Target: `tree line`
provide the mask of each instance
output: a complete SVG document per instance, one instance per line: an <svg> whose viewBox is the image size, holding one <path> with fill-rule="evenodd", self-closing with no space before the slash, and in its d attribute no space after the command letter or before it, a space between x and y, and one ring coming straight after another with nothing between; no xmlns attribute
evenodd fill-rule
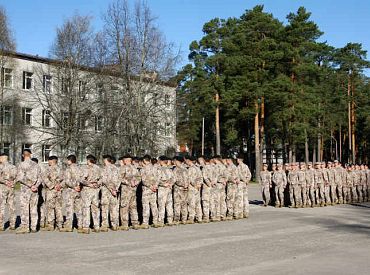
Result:
<svg viewBox="0 0 370 275"><path fill-rule="evenodd" d="M295 13L289 13L285 24L263 10L263 6L259 5L247 11L238 18L215 18L204 24L203 29L204 36L198 41L193 41L189 47L189 62L178 74L178 137L180 144L188 144L191 154L198 155L202 153L202 130L204 130L204 154L229 154L245 153L250 164L259 172L262 161L271 162L317 161L338 159L344 162L368 162L370 155L370 148L368 142L370 135L370 100L369 79L363 72L370 64L366 57L366 52L360 43L348 43L342 48L337 48L319 40L323 33L311 18L311 13L301 6Z"/></svg>

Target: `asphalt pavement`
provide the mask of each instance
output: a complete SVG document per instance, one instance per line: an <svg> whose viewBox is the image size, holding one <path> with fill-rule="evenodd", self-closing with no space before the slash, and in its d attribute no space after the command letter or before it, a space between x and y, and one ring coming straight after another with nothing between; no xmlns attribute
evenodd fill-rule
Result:
<svg viewBox="0 0 370 275"><path fill-rule="evenodd" d="M255 185L250 187L250 200L253 202L249 219L204 224L184 225L155 229L122 231L85 235L74 233L44 232L22 235L17 235L10 231L6 231L0 234L0 274L358 274L370 274L370 204L342 205L318 208L297 209L265 207L258 204L260 199L259 188Z"/></svg>

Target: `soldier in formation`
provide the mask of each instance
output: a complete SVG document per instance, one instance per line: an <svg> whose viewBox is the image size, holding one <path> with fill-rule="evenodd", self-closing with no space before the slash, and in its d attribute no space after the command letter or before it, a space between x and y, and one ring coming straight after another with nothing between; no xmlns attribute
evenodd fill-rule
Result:
<svg viewBox="0 0 370 275"><path fill-rule="evenodd" d="M103 155L101 167L97 163L97 159L92 155L86 156L86 165L78 165L75 154L68 156L62 165L57 156L50 156L46 167L42 168L32 156L31 151L27 149L22 152L23 161L16 167L8 163L8 156L3 153L0 157L0 230L4 230L5 219L4 211L8 208L9 229L13 230L16 226L15 201L15 184L19 183L21 187L20 194L21 224L15 233L37 232L39 226L41 230L67 232L72 232L76 229L78 233L102 232L135 229L146 229L150 227L161 227L182 224L205 223L245 218L249 217L248 184L252 177L248 167L241 158L233 159L224 159L219 156L209 159L178 156L172 159L162 156L156 160L147 155L140 159L125 155L119 159L119 166L111 155ZM267 190L271 187L273 177L267 170L268 174L263 177ZM270 200L266 190L266 204Z"/></svg>

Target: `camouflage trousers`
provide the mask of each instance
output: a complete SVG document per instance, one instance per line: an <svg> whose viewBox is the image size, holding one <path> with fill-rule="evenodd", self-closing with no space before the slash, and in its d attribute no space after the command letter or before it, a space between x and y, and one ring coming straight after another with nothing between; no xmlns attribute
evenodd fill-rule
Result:
<svg viewBox="0 0 370 275"><path fill-rule="evenodd" d="M61 228L63 224L62 203L63 199L62 198L62 191L50 190L47 189L46 194L46 198L47 198L46 202L47 216L47 223L52 226L54 226L54 222L58 228Z"/></svg>
<svg viewBox="0 0 370 275"><path fill-rule="evenodd" d="M262 198L264 205L268 205L270 202L270 189L269 185L261 185L261 192Z"/></svg>
<svg viewBox="0 0 370 275"><path fill-rule="evenodd" d="M121 225L124 226L128 226L129 224L129 219L131 219L132 226L133 225L138 225L137 199L136 194L137 188L135 187L131 187L127 185L122 185L121 188L120 209L120 215Z"/></svg>
<svg viewBox="0 0 370 275"><path fill-rule="evenodd" d="M343 186L340 182L340 184L338 184L336 189L337 193L337 202L342 203L343 203Z"/></svg>
<svg viewBox="0 0 370 275"><path fill-rule="evenodd" d="M352 202L358 202L357 187L355 186L354 185L351 189L352 198Z"/></svg>
<svg viewBox="0 0 370 275"><path fill-rule="evenodd" d="M248 184L244 183L242 184L243 188L243 215L245 216L249 216L249 195Z"/></svg>
<svg viewBox="0 0 370 275"><path fill-rule="evenodd" d="M234 212L233 214L235 218L243 218L243 205L244 205L243 201L244 185L243 183L238 183L240 184L236 184L236 188L235 203Z"/></svg>
<svg viewBox="0 0 370 275"><path fill-rule="evenodd" d="M99 198L99 193L100 189L96 188L93 188L84 186L81 192L81 196L83 208L82 215L83 213L83 228L88 228L90 227L91 219L91 213L92 215L94 228L99 228L100 226L100 219Z"/></svg>
<svg viewBox="0 0 370 275"><path fill-rule="evenodd" d="M307 191L308 199L308 204L313 207L314 206L316 205L315 188L314 186L309 186Z"/></svg>
<svg viewBox="0 0 370 275"><path fill-rule="evenodd" d="M173 204L172 193L172 189L171 187L167 187L159 186L158 191L158 223L164 223L165 215L166 213L167 215L167 222L172 224L173 220Z"/></svg>
<svg viewBox="0 0 370 275"><path fill-rule="evenodd" d="M210 190L210 206L211 218L214 219L219 219L220 217L220 198L219 191L217 185L213 186L212 186Z"/></svg>
<svg viewBox="0 0 370 275"><path fill-rule="evenodd" d="M275 206L284 206L284 186L282 185L275 185L274 187L276 202L275 201Z"/></svg>
<svg viewBox="0 0 370 275"><path fill-rule="evenodd" d="M317 195L316 199L318 203L319 204L323 205L325 202L325 196L324 192L325 186L324 188L324 183L318 183L318 187L316 191L316 197Z"/></svg>
<svg viewBox="0 0 370 275"><path fill-rule="evenodd" d="M21 189L20 197L21 217L21 227L23 227L27 229L31 226L31 230L36 230L38 219L38 208L37 210L38 203L38 199L39 197L38 192L32 192L31 189L25 186L22 186Z"/></svg>
<svg viewBox="0 0 370 275"><path fill-rule="evenodd" d="M175 185L174 188L174 194L173 198L174 202L174 221L176 222L180 221L180 215L181 217L181 221L187 221L188 212L187 205L187 197L188 193L187 189Z"/></svg>
<svg viewBox="0 0 370 275"><path fill-rule="evenodd" d="M292 207L298 206L297 207L302 205L302 198L301 196L302 192L301 185L297 184L292 185L291 183L289 187L290 202Z"/></svg>
<svg viewBox="0 0 370 275"><path fill-rule="evenodd" d="M368 200L368 192L367 185L362 185L363 200L365 202L369 201Z"/></svg>
<svg viewBox="0 0 370 275"><path fill-rule="evenodd" d="M237 211L237 204L236 206L237 200L236 202L237 188L237 184L233 182L229 182L227 183L226 194L227 217L233 217L235 212L236 209Z"/></svg>
<svg viewBox="0 0 370 275"><path fill-rule="evenodd" d="M41 196L41 202L39 200L39 203L41 203L40 207L40 225L41 225L45 226L47 219L47 214L46 197L46 187L42 187L40 194Z"/></svg>
<svg viewBox="0 0 370 275"><path fill-rule="evenodd" d="M203 183L201 197L202 202L203 216L203 220L204 220L208 221L210 216L210 206L211 192L211 188L208 186L204 184Z"/></svg>
<svg viewBox="0 0 370 275"><path fill-rule="evenodd" d="M153 192L149 187L143 186L142 195L143 219L143 224L148 226L149 222L150 213L151 211L153 224L157 224L158 218L157 196L157 192Z"/></svg>
<svg viewBox="0 0 370 275"><path fill-rule="evenodd" d="M343 202L346 203L350 203L351 201L350 194L349 189L350 191L350 188L346 186L343 186Z"/></svg>
<svg viewBox="0 0 370 275"><path fill-rule="evenodd" d="M109 221L108 217L109 215L112 227L118 227L119 225L119 204L118 199L115 195L114 197L111 192L104 186L101 189L101 225L105 227L109 227Z"/></svg>
<svg viewBox="0 0 370 275"><path fill-rule="evenodd" d="M10 227L15 227L16 220L15 205L15 199L14 201L15 193L14 188L11 188L3 184L0 184L0 227L2 228L4 224L4 220L5 208L8 207L9 219Z"/></svg>
<svg viewBox="0 0 370 275"><path fill-rule="evenodd" d="M362 186L360 185L358 185L356 186L358 198L358 202L362 203L363 201L363 193Z"/></svg>
<svg viewBox="0 0 370 275"><path fill-rule="evenodd" d="M76 215L77 221L77 225L78 229L83 227L82 223L83 219L82 210L82 206L81 193L74 190L70 188L69 188L65 190L64 191L64 201L65 205L66 221L64 225L65 228L72 228L73 226L73 222L74 214Z"/></svg>
<svg viewBox="0 0 370 275"><path fill-rule="evenodd" d="M196 217L197 222L198 221L202 221L202 216L203 216L201 203L200 190L199 190L193 186L190 185L188 190L188 194L187 198L188 202L188 212L189 215L187 220L194 221Z"/></svg>
<svg viewBox="0 0 370 275"><path fill-rule="evenodd" d="M327 204L331 204L332 202L330 194L330 186L327 184L325 184L324 187L324 202Z"/></svg>
<svg viewBox="0 0 370 275"><path fill-rule="evenodd" d="M303 206L307 206L308 204L308 189L306 185L307 184L302 184L301 187L301 194L302 204Z"/></svg>
<svg viewBox="0 0 370 275"><path fill-rule="evenodd" d="M227 212L226 199L226 185L222 184L223 183L218 183L218 189L219 187L218 193L219 191L220 205L220 215L221 219L227 218L226 217Z"/></svg>
<svg viewBox="0 0 370 275"><path fill-rule="evenodd" d="M337 192L337 188L335 187L338 187L334 184L331 184L330 187L330 192L331 198L333 203L337 203L338 201Z"/></svg>

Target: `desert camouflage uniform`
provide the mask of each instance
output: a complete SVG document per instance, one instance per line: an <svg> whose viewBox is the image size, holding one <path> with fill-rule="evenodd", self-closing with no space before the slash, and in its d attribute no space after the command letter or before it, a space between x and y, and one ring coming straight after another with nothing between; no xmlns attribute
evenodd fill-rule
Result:
<svg viewBox="0 0 370 275"><path fill-rule="evenodd" d="M16 181L21 183L20 201L21 213L21 228L28 230L31 225L31 231L36 231L36 228L38 220L38 211L37 207L38 203L38 191L33 192L31 189L32 185L38 188L41 183L41 170L38 164L34 162L30 159L28 159L19 164L17 171L17 176Z"/></svg>
<svg viewBox="0 0 370 275"><path fill-rule="evenodd" d="M308 200L308 204L312 207L316 206L315 191L315 177L314 179L315 170L312 168L310 168L306 170L306 180L307 188Z"/></svg>
<svg viewBox="0 0 370 275"><path fill-rule="evenodd" d="M252 176L248 166L246 164L242 163L237 165L237 169L238 167L238 175L240 180L240 184L242 188L242 199L241 204L239 201L238 203L238 207L242 206L241 210L242 208L243 217L248 217L249 215L249 204L248 189L248 185L250 181Z"/></svg>
<svg viewBox="0 0 370 275"><path fill-rule="evenodd" d="M352 174L350 171L346 171L344 175L346 176L344 177L343 178L343 199L344 203L351 203L352 201L351 191L353 187L353 181Z"/></svg>
<svg viewBox="0 0 370 275"><path fill-rule="evenodd" d="M327 170L328 176L328 185L329 191L328 189L329 197L329 202L327 203L333 203L333 205L336 201L336 195L335 172L336 174L335 168L330 168Z"/></svg>
<svg viewBox="0 0 370 275"><path fill-rule="evenodd" d="M174 184L175 180L174 175L172 169L166 166L161 166L159 169L159 175L158 198L158 224L164 224L165 214L167 214L167 223L172 225L173 219L173 207L172 188Z"/></svg>
<svg viewBox="0 0 370 275"><path fill-rule="evenodd" d="M315 168L315 172L314 177L315 175L316 194L316 200L318 205L322 206L325 204L324 187L324 182L323 173L321 168Z"/></svg>
<svg viewBox="0 0 370 275"><path fill-rule="evenodd" d="M214 172L213 171L213 165L211 164L205 164L202 169L202 173L204 181L204 183L202 187L202 195L201 195L203 210L203 220L207 222L208 221L209 221L211 206L211 201L212 197L211 194L212 186L216 186L217 178Z"/></svg>
<svg viewBox="0 0 370 275"><path fill-rule="evenodd" d="M326 206L331 204L330 191L330 177L332 176L331 171L333 169L324 168L320 169L322 170L324 186L323 185L324 191L324 196L323 200Z"/></svg>
<svg viewBox="0 0 370 275"><path fill-rule="evenodd" d="M83 170L83 174L81 183L83 187L81 191L81 197L83 205L83 228L86 229L90 228L91 214L92 214L94 228L99 230L100 226L100 218L99 197L100 185L101 173L101 169L95 164L90 165L86 165Z"/></svg>
<svg viewBox="0 0 370 275"><path fill-rule="evenodd" d="M280 207L284 206L284 189L286 188L287 184L287 179L285 171L281 170L277 170L273 173L272 180L274 184L275 197L276 199L275 205L276 207Z"/></svg>
<svg viewBox="0 0 370 275"><path fill-rule="evenodd" d="M199 166L195 165L193 165L188 168L188 175L190 180L189 185L187 198L188 204L188 215L189 213L188 220L190 222L194 222L195 217L197 221L200 222L202 221L202 212L201 199L200 194L203 181L202 171L201 171Z"/></svg>
<svg viewBox="0 0 370 275"><path fill-rule="evenodd" d="M334 179L335 183L333 187L333 190L332 195L334 196L333 199L334 200L333 203L343 203L343 199L342 182L342 167L337 167L333 170L335 170L334 175Z"/></svg>
<svg viewBox="0 0 370 275"><path fill-rule="evenodd" d="M272 179L271 172L269 171L261 171L260 174L260 181L262 197L263 202L265 206L269 204L270 202L270 189L272 186Z"/></svg>
<svg viewBox="0 0 370 275"><path fill-rule="evenodd" d="M300 190L298 184L298 171L296 170L290 170L288 174L287 179L289 185L289 189L290 201L291 207L298 207L301 205Z"/></svg>
<svg viewBox="0 0 370 275"><path fill-rule="evenodd" d="M181 216L181 221L186 223L188 214L187 205L187 198L189 183L190 185L189 180L188 171L184 165L180 165L180 166L174 168L174 172L176 183L175 181L174 190L174 220L177 224L180 220L180 214Z"/></svg>
<svg viewBox="0 0 370 275"><path fill-rule="evenodd" d="M64 205L66 217L66 220L63 228L72 229L73 225L73 219L75 213L77 220L77 226L80 230L83 227L82 222L83 222L82 209L82 205L81 192L76 191L75 188L79 187L82 179L82 169L76 164L74 163L67 167L65 171L63 185L64 201L65 205Z"/></svg>
<svg viewBox="0 0 370 275"><path fill-rule="evenodd" d="M306 174L306 170L300 169L297 171L298 181L298 189L300 200L301 198L300 205L301 207L305 207L307 204L307 191Z"/></svg>
<svg viewBox="0 0 370 275"><path fill-rule="evenodd" d="M228 173L224 164L220 163L215 165L215 170L217 174L217 183L216 188L217 186L217 192L215 198L216 199L214 203L217 220L219 219L224 220L226 217L227 210L226 203L226 186L228 177Z"/></svg>
<svg viewBox="0 0 370 275"><path fill-rule="evenodd" d="M119 171L120 175L121 185L120 213L121 225L124 227L128 227L129 223L129 218L133 226L138 226L137 198L136 194L137 188L140 183L141 179L140 171L132 164L131 164L121 166Z"/></svg>
<svg viewBox="0 0 370 275"><path fill-rule="evenodd" d="M358 170L354 170L350 173L352 173L353 182L352 195L352 201L355 202L359 202L359 198L358 187L360 180L360 176L358 172Z"/></svg>
<svg viewBox="0 0 370 275"><path fill-rule="evenodd" d="M105 229L109 227L108 213L111 221L112 228L117 228L119 225L119 210L118 191L119 193L121 183L119 175L119 171L117 167L113 164L106 164L102 170L101 185L101 226Z"/></svg>
<svg viewBox="0 0 370 275"><path fill-rule="evenodd" d="M366 202L367 200L367 174L366 170L360 170L361 177L360 186L362 187L360 187L362 195L361 200L362 202Z"/></svg>
<svg viewBox="0 0 370 275"><path fill-rule="evenodd" d="M238 172L237 166L232 163L233 164L228 164L226 168L228 177L227 182L226 198L227 212L227 217L232 219L235 214L236 214L238 209L236 197L237 197L237 191L238 191L237 187L239 182L240 182Z"/></svg>
<svg viewBox="0 0 370 275"><path fill-rule="evenodd" d="M367 172L367 200L369 203L370 199L370 170L368 167Z"/></svg>
<svg viewBox="0 0 370 275"><path fill-rule="evenodd" d="M52 166L48 166L43 172L43 182L45 186L46 190L46 198L47 220L48 226L55 228L54 227L54 223L61 230L63 223L63 217L62 208L63 200L61 186L62 188L63 174L61 168L57 165ZM60 190L57 190L57 186L59 186Z"/></svg>
<svg viewBox="0 0 370 275"><path fill-rule="evenodd" d="M3 229L5 208L8 207L8 214L9 218L10 228L14 229L16 221L15 202L14 197L15 199L15 192L14 187L15 183L15 179L17 175L17 170L15 166L7 162L0 165L0 229Z"/></svg>
<svg viewBox="0 0 370 275"><path fill-rule="evenodd" d="M143 225L148 225L149 221L150 211L152 215L153 224L156 225L158 220L157 194L158 184L158 168L151 164L146 164L141 170L142 184L143 182L142 191L142 196L143 218Z"/></svg>

